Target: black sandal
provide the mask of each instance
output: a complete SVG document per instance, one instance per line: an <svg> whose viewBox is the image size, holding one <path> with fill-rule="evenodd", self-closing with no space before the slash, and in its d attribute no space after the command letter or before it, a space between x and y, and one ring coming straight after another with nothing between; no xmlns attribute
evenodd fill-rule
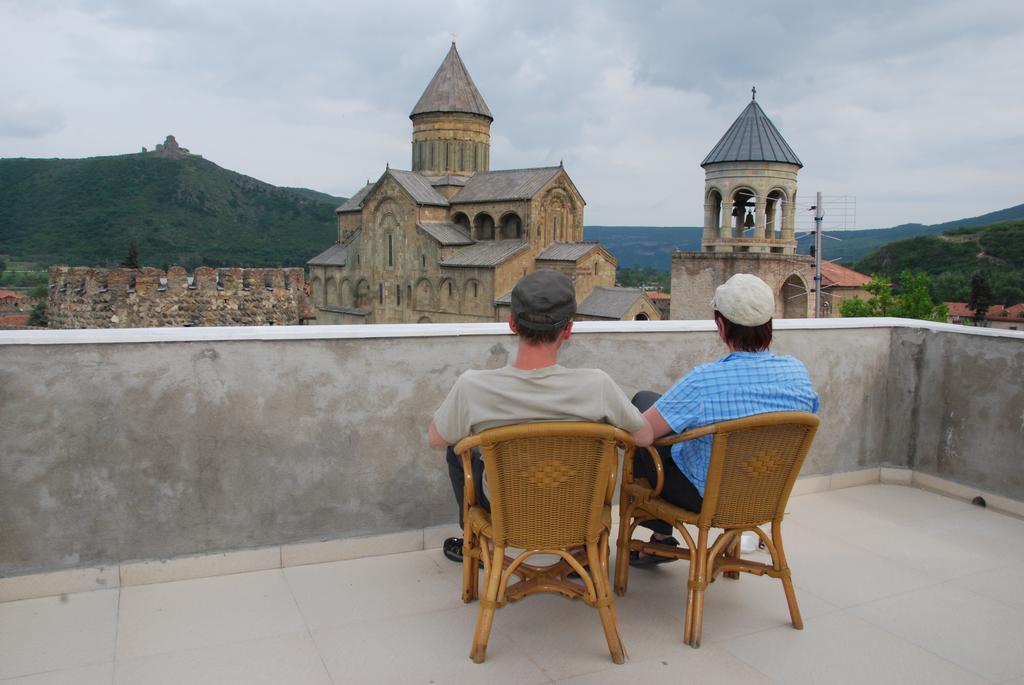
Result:
<svg viewBox="0 0 1024 685"><path fill-rule="evenodd" d="M461 564L463 561L463 553L464 539L460 537L451 537L444 540L442 547L444 556L453 562Z"/></svg>
<svg viewBox="0 0 1024 685"><path fill-rule="evenodd" d="M650 554L642 556L640 551L632 550L629 557L629 565L635 567L650 567L665 563L668 563L679 560L671 557L666 557ZM678 547L680 543L673 537L669 537L661 540L657 540L652 536L650 544L662 545L670 547Z"/></svg>
<svg viewBox="0 0 1024 685"><path fill-rule="evenodd" d="M442 546L442 550L445 557L454 562L459 564L463 564L463 551L464 539L459 537L451 537L444 540ZM478 563L480 568L485 568L482 558Z"/></svg>

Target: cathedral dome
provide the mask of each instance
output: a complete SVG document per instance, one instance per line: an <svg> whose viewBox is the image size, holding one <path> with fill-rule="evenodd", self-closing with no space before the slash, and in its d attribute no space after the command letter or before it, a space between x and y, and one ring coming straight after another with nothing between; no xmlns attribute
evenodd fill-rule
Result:
<svg viewBox="0 0 1024 685"><path fill-rule="evenodd" d="M751 101L703 161L701 167L718 163L756 161L785 163L803 167L802 163L756 101Z"/></svg>
<svg viewBox="0 0 1024 685"><path fill-rule="evenodd" d="M410 118L429 113L462 113L479 115L493 120L490 110L475 85L453 42L447 55L411 112Z"/></svg>

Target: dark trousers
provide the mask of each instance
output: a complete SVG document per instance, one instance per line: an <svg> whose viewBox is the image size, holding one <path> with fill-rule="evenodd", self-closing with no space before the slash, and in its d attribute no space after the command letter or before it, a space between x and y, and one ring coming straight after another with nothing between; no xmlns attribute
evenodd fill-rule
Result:
<svg viewBox="0 0 1024 685"><path fill-rule="evenodd" d="M463 516L464 512L464 486L465 474L461 459L455 452L452 446L448 446L446 454L446 458L450 477L455 497L458 507L459 525L464 528ZM481 505L485 510L490 511L489 502L483 490L483 483L484 463L479 449L472 450L471 465L477 503Z"/></svg>
<svg viewBox="0 0 1024 685"><path fill-rule="evenodd" d="M657 450L663 465L664 475L664 486L660 496L670 503L690 511L698 512L702 504L702 497L696 488L680 470L672 457L670 447L658 447ZM634 461L634 476L646 478L653 486L656 482L657 476L653 461L646 449L638 448ZM654 405L661 395L651 391L640 391L632 399L632 404L642 412ZM659 534L671 535L673 531L672 525L662 521L654 520L638 524Z"/></svg>

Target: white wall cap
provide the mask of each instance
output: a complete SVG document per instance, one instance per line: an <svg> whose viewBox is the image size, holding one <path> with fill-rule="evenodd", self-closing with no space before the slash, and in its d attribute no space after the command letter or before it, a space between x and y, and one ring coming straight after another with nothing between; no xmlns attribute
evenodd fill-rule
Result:
<svg viewBox="0 0 1024 685"><path fill-rule="evenodd" d="M149 328L22 330L0 331L0 345L32 345L138 343L307 340L483 336L511 335L507 323L406 324L287 326L184 327L159 327ZM919 329L992 337L1009 337L1024 341L1024 331L984 328L909 319L878 318L776 319L773 326L776 331L801 330L832 330L878 328L896 328ZM712 320L668 320L664 321L578 321L574 323L574 334L612 333L639 333L704 332L716 330Z"/></svg>

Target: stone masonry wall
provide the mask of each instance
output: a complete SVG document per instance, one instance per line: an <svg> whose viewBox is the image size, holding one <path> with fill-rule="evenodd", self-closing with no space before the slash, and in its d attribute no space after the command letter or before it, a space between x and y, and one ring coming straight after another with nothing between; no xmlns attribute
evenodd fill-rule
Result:
<svg viewBox="0 0 1024 685"><path fill-rule="evenodd" d="M129 269L99 269L84 267L53 266L49 268L48 318L50 328L70 329L85 328L121 328L183 326L293 325L312 315L305 289L304 271L300 268L197 268L191 277L183 267L172 267L166 272L153 268Z"/></svg>

